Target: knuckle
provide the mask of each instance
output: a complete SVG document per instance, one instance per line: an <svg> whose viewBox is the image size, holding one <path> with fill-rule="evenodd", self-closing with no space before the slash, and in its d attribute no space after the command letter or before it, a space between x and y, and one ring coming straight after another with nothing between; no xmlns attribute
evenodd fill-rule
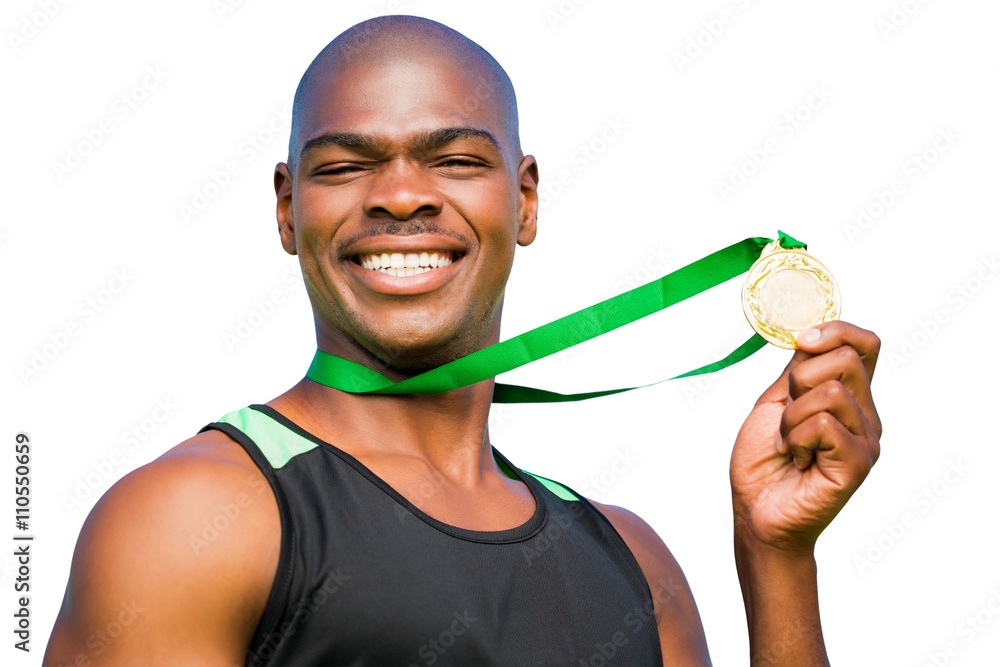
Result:
<svg viewBox="0 0 1000 667"><path fill-rule="evenodd" d="M802 387L801 374L797 369L790 372L788 376L788 386L790 390L794 392Z"/></svg>
<svg viewBox="0 0 1000 667"><path fill-rule="evenodd" d="M836 400L840 399L848 392L840 381L832 380L827 382L824 388L825 394L828 398Z"/></svg>
<svg viewBox="0 0 1000 667"><path fill-rule="evenodd" d="M827 432L833 424L833 417L827 412L821 412L816 417L816 425L821 432Z"/></svg>
<svg viewBox="0 0 1000 667"><path fill-rule="evenodd" d="M857 351L852 347L844 345L838 348L835 352L837 360L845 364L852 363L861 359Z"/></svg>

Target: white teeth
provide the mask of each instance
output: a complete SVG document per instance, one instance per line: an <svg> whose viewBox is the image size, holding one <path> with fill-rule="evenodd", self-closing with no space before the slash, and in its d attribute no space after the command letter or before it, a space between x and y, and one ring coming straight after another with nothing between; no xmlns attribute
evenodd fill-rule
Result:
<svg viewBox="0 0 1000 667"><path fill-rule="evenodd" d="M402 277L420 274L433 269L450 265L453 261L451 252L428 252L424 251L419 253L414 252L402 253L379 253L359 256L358 261L363 268L389 274L398 277Z"/></svg>

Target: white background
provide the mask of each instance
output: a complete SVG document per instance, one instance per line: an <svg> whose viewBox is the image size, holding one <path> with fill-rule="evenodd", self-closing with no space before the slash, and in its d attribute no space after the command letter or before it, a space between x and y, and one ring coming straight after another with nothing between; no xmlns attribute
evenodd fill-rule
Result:
<svg viewBox="0 0 1000 667"><path fill-rule="evenodd" d="M880 333L884 351L874 386L885 428L882 460L819 544L822 610L831 661L845 665L993 665L1000 654L1000 606L996 406L997 252L1000 246L996 200L1000 64L997 3L896 1L638 3L606 0L484 3L422 1L177 3L71 2L43 11L44 2L15 0L3 8L3 215L0 219L0 279L3 285L2 466L0 493L10 517L0 538L13 545L13 439L20 430L32 436L32 654L13 650L14 546L0 548L3 664L38 665L65 586L73 544L90 507L111 484L233 408L270 399L301 377L314 349L311 318L294 260L280 251L273 218L272 167L285 156L288 113L297 79L315 53L344 27L381 13L412 13L444 21L482 44L507 68L519 93L523 148L536 156L547 188L564 172L563 191L546 190L537 243L520 252L508 290L505 338L667 272L732 242L782 229L803 240L836 273L844 295L845 318ZM727 464L734 433L756 397L780 371L789 354L770 348L719 375L576 405L502 408L494 414L492 439L517 464L639 513L663 536L682 564L697 597L716 665L747 665L745 624L732 556ZM570 391L654 381L720 357L745 337L736 282L507 379ZM240 171L215 189L212 175L233 160ZM771 139L777 148L761 166L746 161ZM193 206L198 191L204 209L185 221L180 206ZM241 320L258 324L233 345ZM69 152L87 153L65 171ZM858 226L859 207L874 213ZM926 153L925 170L911 161Z"/></svg>

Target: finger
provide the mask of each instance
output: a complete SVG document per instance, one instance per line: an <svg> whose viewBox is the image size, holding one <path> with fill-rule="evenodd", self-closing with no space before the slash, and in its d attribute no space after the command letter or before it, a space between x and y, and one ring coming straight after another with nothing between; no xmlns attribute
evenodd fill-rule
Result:
<svg viewBox="0 0 1000 667"><path fill-rule="evenodd" d="M828 413L819 413L813 415L791 431L786 439L787 448L797 469L804 470L818 461L822 474L835 483L857 488L866 476L878 457L878 441L858 437L850 433L845 426Z"/></svg>
<svg viewBox="0 0 1000 667"><path fill-rule="evenodd" d="M790 397L794 400L824 383L831 380L841 382L857 397L859 392L870 394L870 383L862 360L856 350L845 345L801 361L790 370L788 380Z"/></svg>
<svg viewBox="0 0 1000 667"><path fill-rule="evenodd" d="M849 346L855 350L861 359L869 380L873 376L879 353L881 343L879 337L872 332L843 321L831 321L803 331L799 335L797 342L798 350L815 355L821 354L842 346Z"/></svg>
<svg viewBox="0 0 1000 667"><path fill-rule="evenodd" d="M881 425L871 392L869 375L859 354L854 348L844 345L800 362L788 374L788 392L793 401L798 400L808 393L830 381L838 382L845 387L877 434L881 435Z"/></svg>
<svg viewBox="0 0 1000 667"><path fill-rule="evenodd" d="M870 433L870 426L855 399L843 384L834 380L829 380L793 401L783 410L780 426L781 435L786 438L790 432L814 415L825 412L831 415L849 431L855 435L866 436Z"/></svg>
<svg viewBox="0 0 1000 667"><path fill-rule="evenodd" d="M788 391L789 383L788 379L791 372L800 364L808 359L812 358L812 354L800 350L796 350L791 359L777 379L763 393L757 401L758 404L776 402L785 403L789 397Z"/></svg>
<svg viewBox="0 0 1000 667"><path fill-rule="evenodd" d="M870 383L878 357L880 342L878 335L843 321L833 321L824 323L801 332L797 342L798 348L778 379L759 397L758 404L772 402L785 402L789 396L788 378L800 365L817 356L841 346L851 347L855 350L865 372L866 383ZM865 411L870 418L878 418L873 406ZM815 384L805 389L811 389Z"/></svg>

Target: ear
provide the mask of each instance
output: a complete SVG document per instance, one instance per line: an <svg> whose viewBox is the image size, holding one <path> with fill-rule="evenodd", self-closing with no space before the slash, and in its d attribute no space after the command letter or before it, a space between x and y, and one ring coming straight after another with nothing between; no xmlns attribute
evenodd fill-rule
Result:
<svg viewBox="0 0 1000 667"><path fill-rule="evenodd" d="M276 206L276 216L281 244L287 253L293 255L297 254L295 241L292 199L292 179L289 166L284 163L277 163L274 172L274 187L277 199Z"/></svg>
<svg viewBox="0 0 1000 667"><path fill-rule="evenodd" d="M538 198L538 173L537 162L533 156L527 155L522 160L518 169L518 176L520 189L518 211L519 216L517 241L520 246L526 246L532 243L535 239L537 228Z"/></svg>

